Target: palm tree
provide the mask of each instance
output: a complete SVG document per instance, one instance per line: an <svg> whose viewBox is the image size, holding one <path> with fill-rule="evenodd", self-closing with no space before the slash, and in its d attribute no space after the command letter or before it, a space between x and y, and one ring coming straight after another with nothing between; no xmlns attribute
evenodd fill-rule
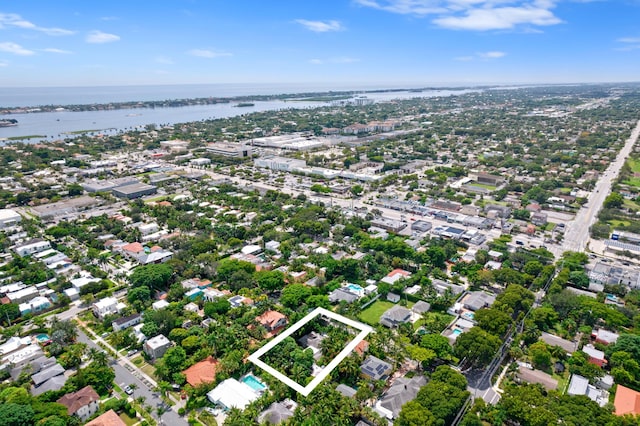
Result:
<svg viewBox="0 0 640 426"><path fill-rule="evenodd" d="M144 404L145 400L146 402L146 397L144 396L140 396L136 398L135 399L134 401L142 408Z"/></svg>
<svg viewBox="0 0 640 426"><path fill-rule="evenodd" d="M171 384L169 382L165 381L159 381L157 384L156 392L157 391L164 397L166 397L168 393L171 388Z"/></svg>
<svg viewBox="0 0 640 426"><path fill-rule="evenodd" d="M94 348L90 348L89 353L90 358L97 364L95 365L103 366L103 367L108 365L108 358L107 353L103 350L98 349Z"/></svg>

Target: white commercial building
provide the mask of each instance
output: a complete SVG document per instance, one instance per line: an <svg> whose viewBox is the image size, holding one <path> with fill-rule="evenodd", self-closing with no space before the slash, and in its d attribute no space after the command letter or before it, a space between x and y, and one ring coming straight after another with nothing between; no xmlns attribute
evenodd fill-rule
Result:
<svg viewBox="0 0 640 426"><path fill-rule="evenodd" d="M0 229L10 227L15 225L21 221L21 216L13 210L9 209L0 209Z"/></svg>

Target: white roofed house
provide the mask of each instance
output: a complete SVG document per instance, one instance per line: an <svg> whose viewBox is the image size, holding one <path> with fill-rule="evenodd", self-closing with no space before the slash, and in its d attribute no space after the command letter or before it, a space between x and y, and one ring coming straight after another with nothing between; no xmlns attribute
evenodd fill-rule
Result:
<svg viewBox="0 0 640 426"><path fill-rule="evenodd" d="M34 239L25 243L15 247L14 250L19 256L23 257L32 255L51 248L50 242L39 238L38 239Z"/></svg>
<svg viewBox="0 0 640 426"><path fill-rule="evenodd" d="M105 316L109 315L118 314L118 302L116 298L112 297L106 297L93 304L92 309L95 316L103 320Z"/></svg>
<svg viewBox="0 0 640 426"><path fill-rule="evenodd" d="M260 395L255 390L245 383L232 378L223 381L214 389L207 393L207 397L211 403L218 405L225 410L229 410L233 408L237 408L241 410L245 409L250 403L258 399Z"/></svg>
<svg viewBox="0 0 640 426"><path fill-rule="evenodd" d="M9 209L0 209L0 229L6 228L17 225L21 221L21 217L18 213L13 210Z"/></svg>

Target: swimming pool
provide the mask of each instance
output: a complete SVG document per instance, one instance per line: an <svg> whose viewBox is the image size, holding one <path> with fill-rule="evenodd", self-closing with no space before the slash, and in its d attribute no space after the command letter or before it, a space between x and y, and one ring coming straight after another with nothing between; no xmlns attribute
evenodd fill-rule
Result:
<svg viewBox="0 0 640 426"><path fill-rule="evenodd" d="M360 286L356 284L348 284L347 287L348 288L351 290L358 292L363 290L364 289Z"/></svg>
<svg viewBox="0 0 640 426"><path fill-rule="evenodd" d="M250 387L257 392L261 392L265 390L267 388L265 384L264 384L257 378L251 374L248 374L242 378L242 382L246 384Z"/></svg>
<svg viewBox="0 0 640 426"><path fill-rule="evenodd" d="M462 330L461 330L457 328L452 331L452 335L457 337L458 336L461 334L462 334Z"/></svg>
<svg viewBox="0 0 640 426"><path fill-rule="evenodd" d="M474 312L465 312L461 315L466 319L473 320L474 318Z"/></svg>
<svg viewBox="0 0 640 426"><path fill-rule="evenodd" d="M50 339L48 335L43 333L35 336L39 343L49 343L50 341Z"/></svg>

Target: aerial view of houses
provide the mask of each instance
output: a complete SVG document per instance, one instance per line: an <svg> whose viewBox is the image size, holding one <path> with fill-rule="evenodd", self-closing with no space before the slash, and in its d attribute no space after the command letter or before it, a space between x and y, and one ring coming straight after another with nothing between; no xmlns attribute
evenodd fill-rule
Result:
<svg viewBox="0 0 640 426"><path fill-rule="evenodd" d="M452 96L374 101L359 97L305 109L289 109L133 130L117 134L86 134L44 144L10 143L0 148L0 336L0 425L154 425L401 425L633 425L640 413L640 245L635 168L639 152L632 134L640 105L637 87L605 85L481 90ZM619 160L628 143L633 149Z"/></svg>

